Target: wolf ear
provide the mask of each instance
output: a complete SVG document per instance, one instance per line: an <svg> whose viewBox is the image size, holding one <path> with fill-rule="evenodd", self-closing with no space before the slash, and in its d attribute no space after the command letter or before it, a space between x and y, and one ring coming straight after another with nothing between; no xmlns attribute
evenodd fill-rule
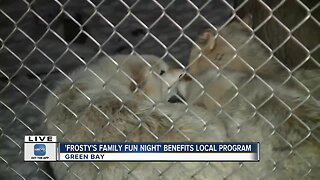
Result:
<svg viewBox="0 0 320 180"><path fill-rule="evenodd" d="M242 19L244 23L246 23L251 29L253 26L253 18L252 14L248 13L250 14L245 15Z"/></svg>
<svg viewBox="0 0 320 180"><path fill-rule="evenodd" d="M202 50L210 50L214 49L216 43L215 40L214 30L208 28L204 30L200 33L199 34L196 42Z"/></svg>
<svg viewBox="0 0 320 180"><path fill-rule="evenodd" d="M253 28L253 18L252 14L248 13L250 14L248 14L243 17L239 19L239 16L235 17L230 23L230 26L232 26L238 29L245 30L247 31L248 30Z"/></svg>

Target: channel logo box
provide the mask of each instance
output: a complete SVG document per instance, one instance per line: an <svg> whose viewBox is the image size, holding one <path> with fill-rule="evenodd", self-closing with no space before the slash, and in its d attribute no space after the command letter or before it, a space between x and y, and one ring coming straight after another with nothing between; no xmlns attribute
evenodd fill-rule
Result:
<svg viewBox="0 0 320 180"><path fill-rule="evenodd" d="M46 145L44 144L35 144L34 147L34 155L37 156L45 156L46 154Z"/></svg>
<svg viewBox="0 0 320 180"><path fill-rule="evenodd" d="M36 135L32 136L25 136L24 147L24 160L27 161L56 161L57 153L57 140L56 136L45 136Z"/></svg>

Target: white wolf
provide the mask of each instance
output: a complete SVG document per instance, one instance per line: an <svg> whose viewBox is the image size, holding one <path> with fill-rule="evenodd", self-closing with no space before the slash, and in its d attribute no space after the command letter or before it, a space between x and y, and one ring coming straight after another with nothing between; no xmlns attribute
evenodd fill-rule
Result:
<svg viewBox="0 0 320 180"><path fill-rule="evenodd" d="M227 141L223 124L214 118L211 113L200 107L188 107L182 104L167 103L168 98L174 93L171 87L181 74L183 70L171 69L160 59L154 56L119 55L112 57L99 59L86 69L78 69L69 76L71 80L64 80L58 83L56 88L46 101L45 109L47 114L47 130L50 134L58 136L59 141L78 142L88 142L92 141L105 142L153 142L157 141L168 142L195 141ZM220 171L230 172L233 166L215 165L213 174L210 169L201 173L197 171L209 164L206 163L104 163L69 163L53 162L51 166L57 179L157 179L161 176L171 179L183 179L190 178L195 175L201 179L208 179L209 174L222 177L226 175Z"/></svg>

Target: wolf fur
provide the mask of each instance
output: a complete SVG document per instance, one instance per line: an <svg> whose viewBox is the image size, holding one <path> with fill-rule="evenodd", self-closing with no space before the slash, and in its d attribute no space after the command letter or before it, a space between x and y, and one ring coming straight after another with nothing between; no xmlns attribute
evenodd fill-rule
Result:
<svg viewBox="0 0 320 180"><path fill-rule="evenodd" d="M250 40L248 44L244 45L246 40L250 39L250 35L239 22L233 22L220 31L221 37L214 38L213 30L206 29L199 35L197 43L191 52L188 72L181 80L178 86L179 92L186 100L188 104L203 107L216 115L218 119L223 119L227 136L232 141L247 141L260 142L261 151L260 155L261 159L259 163L243 163L241 168L234 173L234 179L254 179L258 178L275 179L317 179L320 175L319 169L320 153L320 144L319 140L320 130L320 102L319 95L312 96L315 92L319 92L320 76L320 70L297 70L290 78L279 71L281 67L276 61L271 62L270 56L265 49L254 39ZM268 59L269 62L262 66Z"/></svg>
<svg viewBox="0 0 320 180"><path fill-rule="evenodd" d="M139 56L135 55L127 56L122 55L108 58L102 58L88 66L88 69L78 69L70 75L70 79L59 82L51 95L47 98L45 108L47 115L47 132L58 137L59 141L76 142L88 142L92 141L109 142L150 142L159 141L168 142L191 141L228 141L222 122L214 119L210 112L200 107L189 107L182 104L172 104L167 102L172 84L176 81L181 73L181 70L168 69L167 65L161 60L153 56ZM218 164L196 163L103 163L52 162L50 164L53 169L56 179L157 179L162 176L168 179L187 179L195 176L201 179L205 179L209 177L224 177L225 173L229 173L237 167ZM198 172L204 167L208 168L202 172ZM211 171L211 166L216 168Z"/></svg>
<svg viewBox="0 0 320 180"><path fill-rule="evenodd" d="M84 142L89 141L114 142L124 141L135 142L179 142L183 141L200 142L257 141L261 143L260 162L237 162L157 163L136 163L132 162L110 163L103 162L99 163L53 162L51 166L57 179L166 179L170 180L201 179L255 179L259 178L272 179L299 179L303 177L307 179L316 179L320 174L318 170L319 154L320 149L319 140L319 99L311 98L307 89L317 90L315 83L320 81L315 72L300 72L295 74L295 78L306 84L307 88L297 88L297 83L284 84L272 78L260 78L260 76L269 77L270 70L257 72L258 76L253 75L243 66L225 66L225 71L202 65L208 63L215 63L214 59L202 58L206 51L200 50L200 60L207 60L198 64L190 61L188 82L183 77L177 85L179 93L183 95L189 105L168 103L168 98L175 93L175 82L182 71L169 69L164 62L153 56L118 56L100 59L85 69L80 69L71 74L69 80L61 81L46 101L47 127L49 133L58 136L60 141ZM207 35L200 37L204 41L195 48L201 47L208 37L213 37ZM193 50L190 57L195 57ZM257 48L257 54L262 49ZM198 50L195 56L199 57Z"/></svg>

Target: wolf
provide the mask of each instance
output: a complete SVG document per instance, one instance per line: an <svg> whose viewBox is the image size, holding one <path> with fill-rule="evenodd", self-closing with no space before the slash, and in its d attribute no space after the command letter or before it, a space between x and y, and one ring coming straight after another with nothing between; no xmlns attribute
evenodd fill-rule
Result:
<svg viewBox="0 0 320 180"><path fill-rule="evenodd" d="M195 45L191 50L187 73L181 79L177 90L187 104L201 107L215 114L216 117L224 122L227 136L232 141L247 141L260 142L261 148L260 155L261 159L259 163L243 163L243 167L238 170L234 178L243 179L263 178L270 179L280 179L284 178L299 179L303 177L309 179L316 179L320 174L316 169L319 168L318 162L320 158L319 154L320 148L319 138L320 110L320 100L313 91L319 92L320 70L299 70L289 75L280 71L285 67L274 59L266 47L250 33L250 26L243 24L246 20L241 23L236 21L230 23L216 34L213 29L205 29L199 35Z"/></svg>
<svg viewBox="0 0 320 180"><path fill-rule="evenodd" d="M192 47L189 58L188 71L193 75L199 74L211 68L215 68L231 70L239 72L242 72L259 75L262 77L274 75L274 72L288 72L287 68L279 61L273 57L272 52L265 44L254 36L254 32L251 28L252 24L252 16L250 15L245 16L243 20L234 20L225 26L217 29L210 28L206 28L202 30L195 41L195 45Z"/></svg>
<svg viewBox="0 0 320 180"><path fill-rule="evenodd" d="M83 69L78 69L69 75L67 79L58 81L55 88L46 100L45 111L47 115L46 124L46 133L57 136L59 141L70 142L175 142L203 141L212 142L228 141L222 123L217 120L213 122L211 113L200 107L188 107L183 104L167 102L175 91L173 87L183 70L169 68L167 64L159 58L151 55L117 55L98 59ZM51 162L50 164L56 179L145 179L159 179L159 171L163 172L168 179L181 179L190 178L195 175L202 179L207 178L210 171L196 172L208 163L184 163L180 166L169 168L175 164L169 163L106 163ZM219 168L227 169L218 165L215 172L219 172ZM220 177L225 176L221 172Z"/></svg>

